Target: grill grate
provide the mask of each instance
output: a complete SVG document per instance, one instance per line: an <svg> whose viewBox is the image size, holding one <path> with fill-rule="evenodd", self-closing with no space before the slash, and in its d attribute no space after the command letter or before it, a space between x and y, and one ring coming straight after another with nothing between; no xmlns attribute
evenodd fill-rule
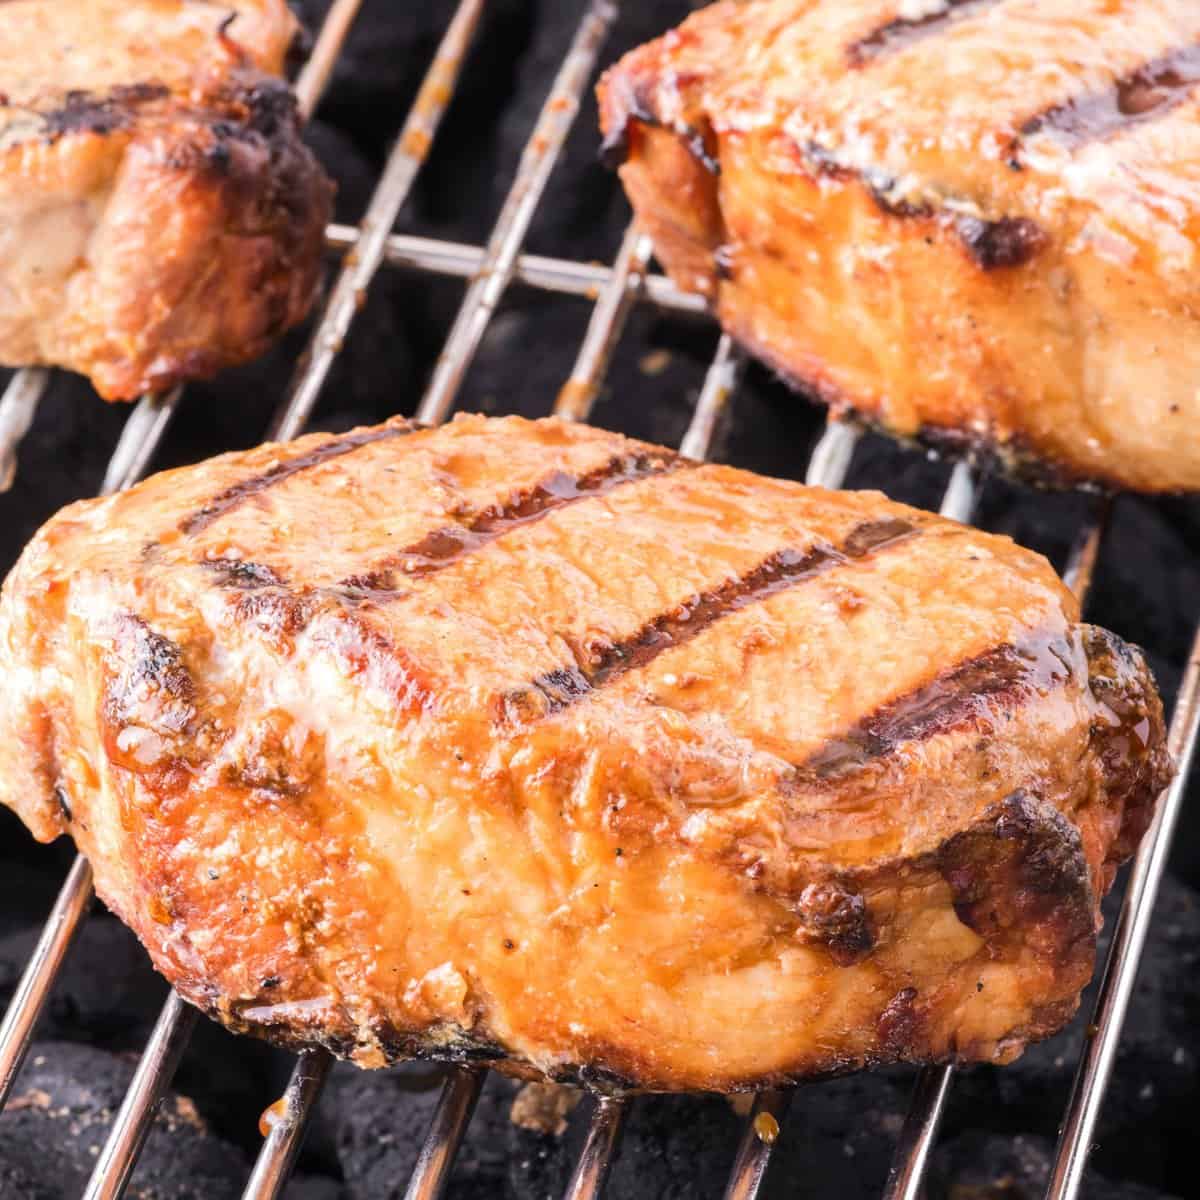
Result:
<svg viewBox="0 0 1200 1200"><path fill-rule="evenodd" d="M483 11L484 0L461 0L359 226L330 225L326 247L342 256L338 276L270 432L279 440L302 431L372 279L381 265L472 280L417 415L432 423L445 418L499 301L510 283L587 298L595 304L575 365L553 409L569 419L586 420L630 311L639 303L702 317L706 305L647 268L653 248L636 226L630 226L611 267L522 254L522 245L617 10L608 0L590 0L529 141L492 236L485 248L393 233L391 229L429 150ZM1047 1200L1076 1200L1113 1062L1200 728L1200 630L1175 705L1168 743L1180 766L1138 851L1103 975L1088 1040L1065 1116ZM85 1192L86 1200L115 1200L123 1191L155 1112L190 1036L198 1013L172 993L163 1009ZM79 856L65 882L0 1028L0 1107L7 1101L51 988L92 900L91 869ZM302 1052L243 1195L250 1200L268 1200L281 1194L332 1060L324 1050ZM406 1195L408 1200L426 1200L441 1194L484 1081L484 1070L461 1067L448 1075ZM884 1193L885 1200L917 1200L953 1075L951 1066L925 1068L918 1078ZM178 388L163 396L142 396L126 422L105 475L103 495L124 489L145 473L183 396ZM695 459L705 458L722 415L736 390L742 358L728 337L721 336L680 450ZM567 1190L569 1200L600 1196L631 1101L597 1097L583 1151ZM783 1123L791 1092L766 1091L756 1096L742 1134L726 1193L728 1200L753 1200L767 1171L773 1139L760 1136L763 1115ZM28 368L16 374L0 400L0 491L13 482L16 450L47 388L50 372ZM296 88L302 111L310 116L324 90L362 0L334 0ZM855 427L831 418L809 461L807 482L837 488L846 477L860 433ZM1099 500L1078 534L1063 577L1081 601L1085 600L1108 517L1108 502ZM979 490L969 465L955 466L941 505L942 514L969 521Z"/></svg>

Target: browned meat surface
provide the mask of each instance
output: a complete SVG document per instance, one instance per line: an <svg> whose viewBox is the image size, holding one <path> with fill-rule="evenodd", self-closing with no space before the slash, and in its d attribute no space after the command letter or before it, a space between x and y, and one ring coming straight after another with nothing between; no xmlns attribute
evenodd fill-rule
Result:
<svg viewBox="0 0 1200 1200"><path fill-rule="evenodd" d="M906 438L987 451L1019 471L1055 482L1087 481L1147 491L1200 490L1200 12L1192 0L748 0L717 3L617 63L601 84L602 119L611 149L626 154L621 176L665 266L681 285L707 294L728 330L803 390Z"/></svg>
<svg viewBox="0 0 1200 1200"><path fill-rule="evenodd" d="M105 399L128 399L253 358L306 313L313 298L333 190L300 138L294 102L280 74L297 28L284 0L203 3L198 0L3 0L0 4L0 364L55 365L86 373Z"/></svg>
<svg viewBox="0 0 1200 1200"><path fill-rule="evenodd" d="M687 460L586 426L470 416L430 431L402 423L224 456L64 510L41 530L6 583L0 608L0 795L43 840L67 831L94 865L98 892L137 932L182 995L231 1026L294 1044L320 1042L368 1067L411 1053L496 1060L514 1072L661 1088L729 1089L899 1059L1007 1060L1067 1020L1092 969L1099 899L1136 843L1168 773L1160 705L1141 656L1108 633L1079 623L1075 603L1042 558L1009 542L864 493L832 493Z"/></svg>

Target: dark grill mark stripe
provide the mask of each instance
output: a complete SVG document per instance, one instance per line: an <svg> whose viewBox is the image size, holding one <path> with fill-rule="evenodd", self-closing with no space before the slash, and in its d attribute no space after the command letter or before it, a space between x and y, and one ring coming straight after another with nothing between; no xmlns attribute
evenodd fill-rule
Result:
<svg viewBox="0 0 1200 1200"><path fill-rule="evenodd" d="M415 543L389 556L368 572L345 579L342 586L360 591L393 592L401 581L431 574L447 567L515 529L538 522L556 510L585 499L602 496L618 487L694 465L687 459L666 452L644 453L617 455L598 468L578 477L558 470L529 489L481 511L461 524L438 528Z"/></svg>
<svg viewBox="0 0 1200 1200"><path fill-rule="evenodd" d="M665 651L690 642L722 618L848 562L864 558L876 550L916 535L918 528L901 518L862 523L850 533L840 548L820 544L806 551L786 549L776 552L747 573L729 580L717 589L694 596L670 612L655 617L629 638L599 649L588 664L574 664L545 673L532 681L532 688L542 699L541 711L546 715L561 711L618 677L646 666ZM513 695L506 704L507 715L518 716L523 710L522 695Z"/></svg>
<svg viewBox="0 0 1200 1200"><path fill-rule="evenodd" d="M902 744L922 741L966 726L996 710L1006 699L1015 703L1025 691L1046 692L1070 679L1070 648L1062 638L1045 636L1017 645L1002 643L983 653L953 665L928 682L879 708L844 734L831 739L797 768L797 782L835 781L893 753Z"/></svg>
<svg viewBox="0 0 1200 1200"><path fill-rule="evenodd" d="M809 142L803 147L802 156L806 167L828 177L840 180L857 180L865 187L881 211L895 217L936 219L955 233L967 254L983 270L1020 266L1029 261L1047 242L1045 231L1032 220L1024 217L1005 217L986 219L958 214L945 210L939 211L928 204L915 203L892 196L898 180L894 176L878 168L861 169L843 164L834 151L815 142Z"/></svg>
<svg viewBox="0 0 1200 1200"><path fill-rule="evenodd" d="M1106 89L1077 97L1043 111L1028 120L1021 129L1021 137L1048 134L1070 147L1102 139L1133 126L1160 118L1185 102L1200 81L1200 44L1192 44L1172 50L1118 79Z"/></svg>
<svg viewBox="0 0 1200 1200"><path fill-rule="evenodd" d="M922 16L897 18L881 26L870 34L851 44L847 49L847 57L852 66L862 66L878 58L919 41L935 36L954 22L997 4L1001 0L947 0L943 6Z"/></svg>
<svg viewBox="0 0 1200 1200"><path fill-rule="evenodd" d="M251 497L263 493L299 473L378 441L406 435L416 430L417 426L409 424L390 424L386 427L367 430L331 439L311 451L275 465L266 471L239 482L219 493L201 508L184 519L178 528L187 535L198 533Z"/></svg>

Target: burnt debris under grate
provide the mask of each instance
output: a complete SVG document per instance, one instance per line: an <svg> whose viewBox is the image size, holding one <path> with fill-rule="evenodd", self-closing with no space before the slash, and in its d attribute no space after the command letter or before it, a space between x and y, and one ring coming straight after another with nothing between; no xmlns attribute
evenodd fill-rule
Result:
<svg viewBox="0 0 1200 1200"><path fill-rule="evenodd" d="M129 932L99 912L88 919L57 980L36 1041L0 1123L0 1195L77 1197L85 1186L166 992ZM1185 818L1158 904L1097 1141L1083 1196L1142 1198L1189 1192L1185 1100L1197 1091L1200 925L1200 825ZM503 0L482 6L472 52L428 164L416 177L396 229L422 237L485 244L539 111L588 6L547 0ZM1087 998L1073 1028L1008 1068L960 1071L953 1082L928 1175L928 1197L1016 1199L1041 1195L1092 1006ZM180 1097L168 1097L126 1194L165 1197L240 1195L259 1145L258 1116L286 1087L293 1059L201 1021L173 1081ZM341 185L337 220L355 223L368 206L398 128L458 3L400 6L365 0L308 136ZM1200 592L1200 502L1126 499L1117 502L1088 603L1089 616L1146 647L1166 695L1175 694L1189 650ZM338 1066L318 1106L289 1196L354 1200L402 1193L437 1106L442 1075L428 1066L369 1076ZM462 281L383 269L334 358L312 424L330 429L414 411L463 298ZM760 1195L879 1196L908 1106L912 1072L890 1072L802 1088L792 1102ZM591 420L676 446L688 430L718 339L712 325L636 304L595 397ZM570 374L594 305L514 284L485 331L455 401L459 407L543 415ZM97 402L82 382L55 373L22 445L2 543L4 567L53 508L99 489L128 413ZM746 1122L722 1097L656 1097L631 1105L609 1192L624 1197L721 1196ZM489 1075L450 1177L450 1196L561 1196L582 1153L590 1112L585 1103L566 1116L563 1133L534 1131L511 1121L516 1085ZM581 110L524 244L531 253L612 262L630 215L616 182L596 161L595 107L585 89ZM308 336L300 330L262 361L190 389L164 429L152 466L168 466L262 439ZM694 445L713 435L712 455L767 473L801 478L825 418L751 365L721 419L691 425ZM5 813L0 876L0 1004L8 1003L70 861L64 847L36 848ZM1046 552L1060 568L1093 503L1081 496L1041 497L991 479L980 493L975 520ZM950 468L868 436L856 446L847 481L934 509L941 504ZM601 61L677 22L693 4L663 0L622 6ZM330 0L304 0L297 6L315 29L332 6ZM719 417L728 370L703 395L709 416ZM1107 938L1119 906L1109 899Z"/></svg>

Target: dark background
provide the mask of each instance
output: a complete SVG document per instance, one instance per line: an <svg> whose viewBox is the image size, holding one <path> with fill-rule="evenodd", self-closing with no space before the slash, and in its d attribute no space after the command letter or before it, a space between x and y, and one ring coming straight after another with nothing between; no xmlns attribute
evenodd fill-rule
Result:
<svg viewBox="0 0 1200 1200"><path fill-rule="evenodd" d="M54 1199L77 1195L165 991L130 934L106 913L91 917L71 958L17 1095L35 1098L0 1117L0 1195ZM1089 1197L1150 1197L1191 1192L1190 1133L1200 1010L1200 828L1194 786L1183 816L1100 1133ZM435 150L398 222L398 230L477 243L486 240L549 84L583 9L581 0L493 0ZM1087 1017L1010 1068L962 1071L955 1083L931 1183L931 1197L1033 1199L1039 1192ZM196 1107L173 1100L153 1137L131 1194L170 1198L237 1196L257 1144L256 1115L280 1093L290 1068L288 1057L204 1023L175 1082ZM355 223L454 6L446 0L417 5L367 0L308 139L339 183L338 220ZM1193 499L1118 499L1086 615L1144 647L1168 699L1177 688L1200 607L1200 504ZM427 1068L370 1075L339 1067L322 1104L293 1195L315 1200L365 1200L400 1195L430 1113L437 1073ZM461 298L463 284L383 270L323 392L314 425L335 430L413 410ZM892 1072L800 1089L767 1185L772 1195L877 1195L904 1110L912 1073ZM96 491L128 410L100 402L82 380L59 374L22 446L16 486L0 500L0 564L6 571L29 535L60 505ZM592 417L595 422L659 442L679 443L716 341L715 326L636 309ZM514 288L494 321L465 386L460 407L545 415L571 366L590 313L588 302ZM737 1139L738 1120L720 1098L653 1098L636 1105L611 1196L720 1196ZM611 261L630 213L613 176L596 162L596 106L589 95L526 243L530 252ZM190 388L153 466L177 465L261 440L306 336L299 330L265 360ZM512 1086L493 1077L477 1115L452 1190L455 1196L549 1197L560 1193L582 1134L581 1110L564 1140L516 1130L506 1118ZM819 410L752 366L715 441L714 456L765 473L799 478L823 421ZM72 854L69 846L36 847L14 817L0 813L0 1002L6 1002ZM995 479L987 482L978 522L1041 550L1061 567L1088 500L1076 494L1036 493ZM847 486L880 488L896 498L936 509L949 469L872 436L859 447ZM629 0L601 62L677 23L691 6L683 0ZM315 30L328 0L302 0L295 6Z"/></svg>

